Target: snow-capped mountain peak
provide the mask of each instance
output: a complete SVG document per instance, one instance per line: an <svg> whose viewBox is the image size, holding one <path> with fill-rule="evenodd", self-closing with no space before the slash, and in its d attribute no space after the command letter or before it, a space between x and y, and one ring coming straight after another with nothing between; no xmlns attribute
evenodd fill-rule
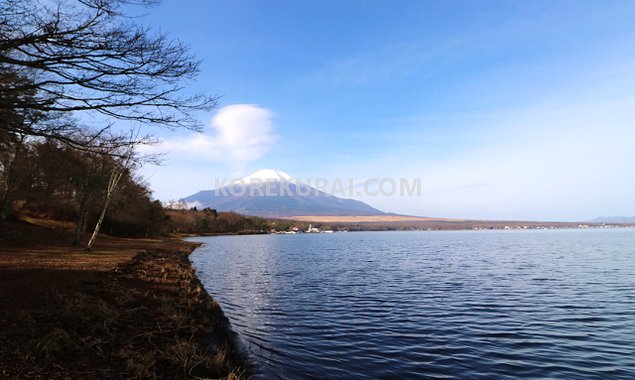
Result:
<svg viewBox="0 0 635 380"><path fill-rule="evenodd" d="M222 187L212 190L204 190L184 198L183 203L188 204L198 204L197 208L208 207L221 211L232 211L247 215L253 215L271 217L306 215L384 215L382 211L374 208L358 200L341 198L329 194L302 182L279 170L273 169L264 169ZM311 183L310 177L306 182Z"/></svg>
<svg viewBox="0 0 635 380"><path fill-rule="evenodd" d="M242 178L239 182L248 184L258 182L265 182L284 181L299 184L302 182L292 177L288 174L280 170L274 169L262 169L247 176Z"/></svg>

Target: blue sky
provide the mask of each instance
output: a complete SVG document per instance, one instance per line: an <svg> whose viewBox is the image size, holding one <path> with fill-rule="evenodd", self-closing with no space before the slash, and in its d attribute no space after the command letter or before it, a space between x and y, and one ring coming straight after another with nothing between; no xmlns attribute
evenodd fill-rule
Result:
<svg viewBox="0 0 635 380"><path fill-rule="evenodd" d="M361 200L381 209L404 214L489 219L587 220L602 215L635 215L635 22L635 1L181 1L167 0L140 20L187 43L202 62L200 77L189 88L222 96L217 112L199 115L206 126L204 133L156 131L166 141L158 148L169 151L164 166L144 168L144 173L159 200L177 199L214 186L214 179L245 175L262 168L278 168L302 180L310 178L422 178L423 194L419 197L361 196Z"/></svg>

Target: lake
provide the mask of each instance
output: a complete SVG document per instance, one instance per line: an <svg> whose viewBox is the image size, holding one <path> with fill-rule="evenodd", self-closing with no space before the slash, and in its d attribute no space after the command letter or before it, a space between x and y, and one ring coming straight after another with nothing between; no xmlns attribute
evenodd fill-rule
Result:
<svg viewBox="0 0 635 380"><path fill-rule="evenodd" d="M219 302L255 367L255 378L324 378L525 379L635 379L635 229L583 229L575 230L381 232L203 237L190 240L204 242L190 257L208 292Z"/></svg>

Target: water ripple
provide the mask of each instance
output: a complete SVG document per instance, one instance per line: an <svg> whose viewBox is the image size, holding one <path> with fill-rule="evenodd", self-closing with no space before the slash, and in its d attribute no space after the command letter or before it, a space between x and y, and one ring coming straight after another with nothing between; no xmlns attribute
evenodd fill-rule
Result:
<svg viewBox="0 0 635 380"><path fill-rule="evenodd" d="M206 244L190 256L207 290L218 300L256 365L256 378L321 379L327 378L524 379L634 379L635 371L635 230L589 230L585 231L516 231L392 233L359 233L320 235L281 235L199 238Z"/></svg>

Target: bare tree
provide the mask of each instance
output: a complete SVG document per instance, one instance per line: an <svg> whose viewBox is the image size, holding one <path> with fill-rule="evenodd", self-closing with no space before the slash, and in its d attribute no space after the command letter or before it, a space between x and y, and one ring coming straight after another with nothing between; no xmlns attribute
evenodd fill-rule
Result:
<svg viewBox="0 0 635 380"><path fill-rule="evenodd" d="M106 190L104 204L97 222L91 237L87 245L86 250L89 251L92 249L102 225L109 205L117 187L123 175L130 170L133 163L134 145L130 145L122 155L115 161L111 171Z"/></svg>
<svg viewBox="0 0 635 380"><path fill-rule="evenodd" d="M75 199L77 202L77 215L74 244L80 244L82 234L86 230L91 202L98 197L102 190L107 179L107 173L110 168L113 158L107 155L76 151L79 155L75 168L74 175L69 176L75 188Z"/></svg>
<svg viewBox="0 0 635 380"><path fill-rule="evenodd" d="M110 155L108 150L103 149L99 151L94 147L90 152L88 149L80 150L58 142L54 140L49 140L45 142L36 144L39 163L39 168L42 178L38 178L39 182L55 189L59 192L66 190L63 198L68 207L77 209L74 244L80 244L82 232L85 232L92 204L99 201L106 189L111 170L116 158ZM50 195L40 191L44 201Z"/></svg>
<svg viewBox="0 0 635 380"><path fill-rule="evenodd" d="M24 143L25 135L14 136L6 134L0 134L0 221L5 220L9 216L10 207L13 202L16 191L20 189L21 185L25 177L20 178L16 178L20 170L16 167L19 163L26 148Z"/></svg>
<svg viewBox="0 0 635 380"><path fill-rule="evenodd" d="M60 0L53 2L30 0L0 0L0 76L3 80L0 89L0 113L14 111L19 113L40 112L50 115L65 115L86 112L101 114L107 119L139 122L146 125L158 125L173 129L182 127L196 130L201 126L194 113L200 110L209 110L215 106L217 98L200 94L186 95L183 86L199 72L199 63L182 43L170 40L165 34L156 33L121 14L122 5L131 2L122 0ZM62 120L54 123L0 125L10 132L52 138L80 146L91 143L91 139L79 141L74 139L78 132L95 137L101 137L112 126L108 125L93 131ZM140 1L142 6L153 1Z"/></svg>

